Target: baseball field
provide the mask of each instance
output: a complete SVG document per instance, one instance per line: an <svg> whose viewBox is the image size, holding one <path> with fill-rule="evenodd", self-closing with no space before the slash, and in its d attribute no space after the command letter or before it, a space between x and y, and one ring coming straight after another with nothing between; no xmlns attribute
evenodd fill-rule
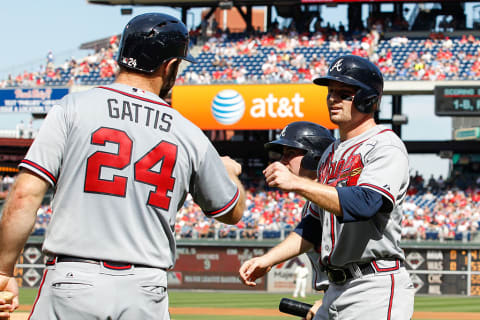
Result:
<svg viewBox="0 0 480 320"><path fill-rule="evenodd" d="M175 291L171 290L169 294L170 298L170 311L172 320L278 320L299 319L296 317L278 312L278 304L282 297L292 298L287 294L276 294L252 292L239 292ZM436 297L426 296L416 296L415 304L414 320L480 320L480 297L460 297L440 296ZM21 289L20 294L21 307L14 313L13 320L22 320L27 319L36 295L37 289ZM321 299L321 295L310 295L305 298L298 300L312 304L316 299Z"/></svg>

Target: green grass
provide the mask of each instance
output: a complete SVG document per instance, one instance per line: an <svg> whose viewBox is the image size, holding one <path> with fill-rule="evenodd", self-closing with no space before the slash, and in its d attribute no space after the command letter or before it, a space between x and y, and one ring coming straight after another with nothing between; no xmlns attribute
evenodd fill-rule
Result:
<svg viewBox="0 0 480 320"><path fill-rule="evenodd" d="M424 311L447 312L475 312L480 313L480 297L476 296L468 297L438 296L432 297L430 296L416 296L415 299L415 311Z"/></svg>
<svg viewBox="0 0 480 320"><path fill-rule="evenodd" d="M279 301L284 297L290 298L289 293L279 294L256 292L225 292L189 291L181 291L169 290L170 307L193 307L216 308L241 308L278 309ZM450 312L475 312L480 313L480 297L434 296L415 296L415 311ZM271 320L278 319L283 320L294 319L295 317L285 315L284 317L256 316L240 316L230 315L226 316L204 315L172 315L172 320ZM37 289L30 289L22 288L20 291L20 304L32 305L35 300ZM296 299L308 303L312 303L316 300L321 298L323 295L310 295L305 298Z"/></svg>
<svg viewBox="0 0 480 320"><path fill-rule="evenodd" d="M34 302L37 294L38 290L37 288L20 288L19 292L20 304L25 305L33 305Z"/></svg>
<svg viewBox="0 0 480 320"><path fill-rule="evenodd" d="M169 294L170 306L175 307L196 307L219 308L249 308L272 309L278 309L279 302L283 297L287 297L291 298L289 294L280 294L253 292L237 292L233 293L227 292L222 292L221 295L217 292L179 291L170 291ZM320 299L321 295L312 295L306 298L295 298L298 300L309 303L313 303L316 299Z"/></svg>

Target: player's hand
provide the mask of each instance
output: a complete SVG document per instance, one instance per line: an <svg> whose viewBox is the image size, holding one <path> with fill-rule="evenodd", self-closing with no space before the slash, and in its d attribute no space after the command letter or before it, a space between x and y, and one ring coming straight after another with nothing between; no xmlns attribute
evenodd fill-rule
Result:
<svg viewBox="0 0 480 320"><path fill-rule="evenodd" d="M0 291L5 292L5 295L11 295L8 297L4 296L4 294L0 294L0 319L10 319L10 313L17 309L19 305L18 292L18 285L14 277L9 277L4 275L0 275Z"/></svg>
<svg viewBox="0 0 480 320"><path fill-rule="evenodd" d="M241 174L242 170L242 166L236 161L228 156L223 156L221 158L226 169L228 173L235 176L239 176Z"/></svg>
<svg viewBox="0 0 480 320"><path fill-rule="evenodd" d="M307 320L311 320L313 319L315 315L322 303L322 300L317 300L310 310L308 312L305 318L303 319Z"/></svg>
<svg viewBox="0 0 480 320"><path fill-rule="evenodd" d="M277 187L285 191L294 191L297 185L298 177L294 174L283 164L277 161L271 164L263 171L267 184L272 187Z"/></svg>
<svg viewBox="0 0 480 320"><path fill-rule="evenodd" d="M256 286L255 279L261 278L271 270L271 266L266 263L261 257L257 257L246 261L242 265L239 270L239 274L242 281L245 285L250 286Z"/></svg>

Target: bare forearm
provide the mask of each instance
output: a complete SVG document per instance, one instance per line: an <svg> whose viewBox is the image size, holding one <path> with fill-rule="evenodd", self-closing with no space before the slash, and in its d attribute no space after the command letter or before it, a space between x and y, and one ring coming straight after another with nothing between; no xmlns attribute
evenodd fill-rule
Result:
<svg viewBox="0 0 480 320"><path fill-rule="evenodd" d="M342 216L341 208L337 191L334 187L328 186L306 178L295 175L283 164L279 162L274 162L267 167L263 172L265 176L267 184L270 186L279 188L286 191L292 191L303 196L320 207L338 216Z"/></svg>
<svg viewBox="0 0 480 320"><path fill-rule="evenodd" d="M337 191L335 187L328 186L305 178L301 178L298 182L294 191L312 202L316 204L320 207L338 216L342 216L342 213L339 199Z"/></svg>
<svg viewBox="0 0 480 320"><path fill-rule="evenodd" d="M36 213L40 205L44 195L48 187L47 183L36 176L24 173L19 175L10 192L5 205L0 223L0 273L7 275L12 276L15 263L25 243L33 228L36 218Z"/></svg>
<svg viewBox="0 0 480 320"><path fill-rule="evenodd" d="M1 257L0 262L0 273L4 275L12 276L15 264L16 261L33 228L35 220L31 218L27 219L21 218L22 214L12 213L19 219L2 219L0 226L0 241L1 247L0 253Z"/></svg>
<svg viewBox="0 0 480 320"><path fill-rule="evenodd" d="M301 236L292 231L286 239L270 250L263 256L268 263L268 265L272 266L297 256L307 251L314 246L308 241L302 238Z"/></svg>

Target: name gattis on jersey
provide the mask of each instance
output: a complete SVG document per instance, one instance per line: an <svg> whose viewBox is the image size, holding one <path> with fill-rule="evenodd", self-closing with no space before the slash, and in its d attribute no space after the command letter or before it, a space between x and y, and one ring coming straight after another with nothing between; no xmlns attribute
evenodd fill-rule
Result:
<svg viewBox="0 0 480 320"><path fill-rule="evenodd" d="M172 114L162 112L151 107L124 100L120 101L112 98L107 100L108 112L109 117L115 119L126 120L137 123L144 124L145 126L160 130L165 132L169 132L171 127L171 121L173 118Z"/></svg>

